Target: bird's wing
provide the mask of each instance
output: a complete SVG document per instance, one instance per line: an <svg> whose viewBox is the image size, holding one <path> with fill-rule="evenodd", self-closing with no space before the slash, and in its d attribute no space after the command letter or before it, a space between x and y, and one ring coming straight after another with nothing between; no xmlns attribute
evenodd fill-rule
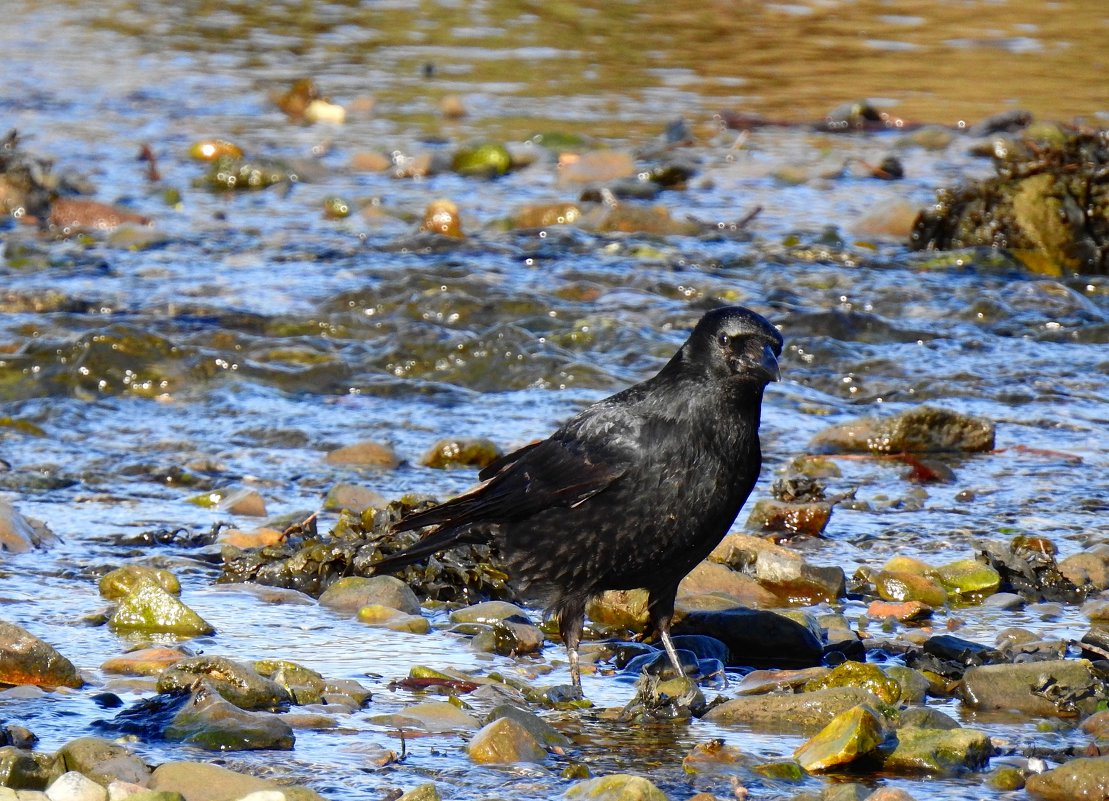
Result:
<svg viewBox="0 0 1109 801"><path fill-rule="evenodd" d="M499 460L482 471L483 483L445 503L402 519L393 528L399 532L432 525L453 528L480 523L501 523L522 520L552 507L574 507L607 488L627 471L627 465L620 459L604 459L590 451L584 442L556 434L553 438L531 444Z"/></svg>

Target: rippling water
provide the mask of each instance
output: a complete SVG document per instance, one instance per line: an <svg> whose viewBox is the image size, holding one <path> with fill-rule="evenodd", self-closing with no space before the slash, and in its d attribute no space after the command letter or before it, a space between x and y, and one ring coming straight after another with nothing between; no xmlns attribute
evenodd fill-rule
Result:
<svg viewBox="0 0 1109 801"><path fill-rule="evenodd" d="M761 129L740 140L713 118L722 109L793 121L817 120L836 103L869 97L907 119L950 124L1020 107L1044 117L1104 119L1107 15L1101 2L987 3L608 4L596 9L541 3L221 3L19 2L6 8L0 38L7 78L0 90L0 124L20 129L27 149L92 182L99 198L151 216L158 238L139 247L105 237L52 240L9 222L0 227L0 415L41 427L42 437L0 426L4 495L64 537L60 547L0 562L0 613L48 640L100 683L99 665L129 643L80 619L100 608L95 577L128 559L168 566L183 579L186 600L220 631L196 645L237 658L291 657L333 677L359 677L379 691L372 713L410 700L382 688L414 662L527 671L531 666L469 653L465 643L442 631L422 638L368 629L312 606L265 606L240 590L212 587L211 552L119 545L123 537L164 526L203 531L225 516L193 507L175 477L188 472L204 487L256 486L274 515L313 511L335 481L359 481L390 497L414 490L445 496L470 484L472 472L421 469L418 456L444 434L490 437L505 449L545 434L581 405L651 373L673 352L701 311L722 303L747 303L780 325L787 338L785 381L768 392L764 426L767 480L827 424L927 402L995 419L999 453L954 461L955 483L918 488L886 462L847 462L831 490L856 489L871 511L837 511L824 539L799 544L809 560L849 570L904 552L936 563L969 555L975 537L1049 536L1065 555L1106 539L1109 286L1104 279L1045 280L985 261L941 270L858 224L874 209L929 202L935 187L989 169L969 156L965 137L925 149L909 132L843 138L798 127ZM689 189L659 197L676 219L730 222L761 206L748 234L602 236L565 228L505 232L496 224L525 202L574 198L549 158L493 182L444 174L416 181L350 170L351 155L367 150L417 155L482 135L520 142L538 131L579 132L621 149L659 148L667 121L686 119L696 142L679 153L697 168ZM415 742L405 769L366 770L367 747L397 744L364 713L339 732L300 732L293 756L235 755L229 764L300 779L335 797L371 797L435 771L449 798L552 795L563 785L552 771L473 769L447 737ZM693 744L720 735L768 759L788 756L796 741L697 724L652 730L641 752L608 723L569 719L595 772L648 768L679 797L687 791L679 760ZM186 158L189 144L209 135L230 138L256 157L286 160L302 178L290 189L224 197L193 186L203 168ZM0 716L25 719L49 751L106 715L80 694L33 702L0 700ZM267 97L303 74L351 111L343 127L291 125ZM1052 637L1081 636L1085 620L1071 607L1055 618L958 610L964 636L990 643L999 627L1021 624ZM397 471L361 474L322 462L325 450L366 437L391 442L406 461ZM410 237L427 201L454 198L471 237L455 248L429 248ZM853 166L895 153L907 168L902 182L875 181ZM632 687L613 679L587 678L586 693L601 706L626 702ZM143 142L155 151L164 180L151 186L134 156ZM360 210L346 221L324 219L322 202L338 195ZM930 783L930 797L962 798L969 782ZM990 733L1031 742L1038 734L1010 721ZM445 121L438 104L457 94L470 114ZM146 746L152 761L204 755Z"/></svg>

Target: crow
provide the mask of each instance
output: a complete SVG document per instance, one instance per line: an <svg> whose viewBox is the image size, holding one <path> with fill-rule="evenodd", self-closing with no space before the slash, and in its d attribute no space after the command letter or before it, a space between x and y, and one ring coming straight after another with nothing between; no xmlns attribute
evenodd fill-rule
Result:
<svg viewBox="0 0 1109 801"><path fill-rule="evenodd" d="M524 596L539 600L548 614L555 614L569 658L572 683L581 688L578 652L588 600L609 589L647 589L649 617L678 675L685 675L669 634L678 584L723 539L754 486L762 466L758 428L765 386L778 379L783 337L764 317L737 305L706 312L683 345L657 375L587 407L548 437L500 458L479 472L481 484L442 504L403 517L392 527L396 532L435 527L417 543L374 564L374 573L386 572L461 543L493 543L504 559L512 583Z"/></svg>

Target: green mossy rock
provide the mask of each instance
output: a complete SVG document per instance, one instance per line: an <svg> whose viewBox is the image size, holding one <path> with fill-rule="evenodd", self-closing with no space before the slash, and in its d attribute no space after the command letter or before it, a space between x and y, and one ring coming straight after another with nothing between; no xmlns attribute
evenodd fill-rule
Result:
<svg viewBox="0 0 1109 801"><path fill-rule="evenodd" d="M153 582L172 595L180 595L181 589L178 579L169 571L142 565L127 565L110 571L101 578L98 586L100 595L109 600L116 600L130 594L140 582L147 581Z"/></svg>
<svg viewBox="0 0 1109 801"><path fill-rule="evenodd" d="M147 633L168 633L183 636L200 636L214 633L215 629L195 612L159 585L151 582L140 582L131 593L122 599L107 623L113 630L136 631Z"/></svg>
<svg viewBox="0 0 1109 801"><path fill-rule="evenodd" d="M879 713L862 703L837 715L824 728L795 751L793 756L806 771L822 771L851 763L872 753L884 739L884 722Z"/></svg>
<svg viewBox="0 0 1109 801"><path fill-rule="evenodd" d="M565 792L564 797L568 801L669 801L668 797L659 788L646 778L629 774L613 774L580 782L572 786Z"/></svg>

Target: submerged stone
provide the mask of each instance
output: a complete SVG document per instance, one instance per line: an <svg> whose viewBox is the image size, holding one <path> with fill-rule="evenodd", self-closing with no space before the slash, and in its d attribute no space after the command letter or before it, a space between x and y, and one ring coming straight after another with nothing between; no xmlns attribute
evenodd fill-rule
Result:
<svg viewBox="0 0 1109 801"><path fill-rule="evenodd" d="M1100 699L1109 697L1109 684L1101 673L1087 659L987 665L968 668L963 678L963 696L966 703L974 708L1007 710L1026 715L1073 717L1093 712Z"/></svg>
<svg viewBox="0 0 1109 801"><path fill-rule="evenodd" d="M837 715L860 704L864 704L876 709L882 709L882 701L868 691L853 687L823 689L808 693L786 694L770 694L737 698L714 707L706 713L705 719L721 723L740 723L762 729L778 729L792 731L812 731L824 727Z"/></svg>
<svg viewBox="0 0 1109 801"><path fill-rule="evenodd" d="M379 725L404 729L416 729L430 732L467 731L476 730L481 727L476 718L452 704L445 702L429 702L413 705L395 713L377 715L370 718L370 722Z"/></svg>

